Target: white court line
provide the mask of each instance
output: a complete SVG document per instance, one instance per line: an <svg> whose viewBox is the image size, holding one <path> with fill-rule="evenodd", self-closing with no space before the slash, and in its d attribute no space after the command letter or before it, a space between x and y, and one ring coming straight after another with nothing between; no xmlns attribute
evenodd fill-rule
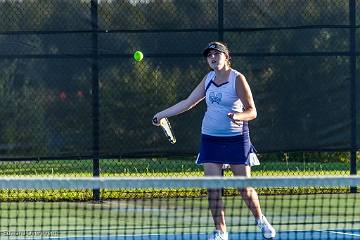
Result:
<svg viewBox="0 0 360 240"><path fill-rule="evenodd" d="M345 235L359 237L360 239L360 234L349 233L336 231L330 230L319 230L319 232L327 232L341 235Z"/></svg>
<svg viewBox="0 0 360 240"><path fill-rule="evenodd" d="M316 230L312 229L314 230L288 230L283 232L326 232L335 234L346 235L358 237L360 237L360 233L358 234L342 232L338 231L330 230ZM349 231L360 231L358 230L350 229ZM278 232L280 233L283 231Z"/></svg>

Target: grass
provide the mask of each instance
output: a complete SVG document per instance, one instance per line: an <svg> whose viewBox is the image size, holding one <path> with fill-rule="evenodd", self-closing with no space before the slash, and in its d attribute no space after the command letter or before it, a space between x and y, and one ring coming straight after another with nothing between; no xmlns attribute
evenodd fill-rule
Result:
<svg viewBox="0 0 360 240"><path fill-rule="evenodd" d="M100 160L101 176L122 176L131 177L154 176L174 176L178 177L197 176L202 176L203 172L202 167L195 164L195 159L191 158L183 159L112 159ZM67 177L90 177L93 173L93 169L92 160L53 160L49 161L0 162L0 176L8 176ZM297 175L301 176L306 175L349 175L349 171L350 167L349 163L341 162L330 162L326 163L308 162L276 162L262 161L260 166L255 166L252 171L254 176L290 176Z"/></svg>

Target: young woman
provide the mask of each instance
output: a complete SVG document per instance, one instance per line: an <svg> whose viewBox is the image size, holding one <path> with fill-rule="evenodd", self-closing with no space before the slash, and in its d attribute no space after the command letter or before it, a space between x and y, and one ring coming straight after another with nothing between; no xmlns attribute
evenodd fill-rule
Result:
<svg viewBox="0 0 360 240"><path fill-rule="evenodd" d="M249 135L248 121L255 119L257 114L251 91L245 77L239 72L230 67L230 57L228 48L222 42L210 42L203 52L209 66L212 70L206 75L198 85L186 99L156 114L153 118L158 120L176 115L186 111L194 107L202 100L206 97L207 110L204 116L202 124L202 132L200 152L197 159L197 163L203 165L205 176L221 176L223 165L228 164L234 176L251 176L251 165L254 165L253 160L257 161L254 148L251 143ZM215 224L215 230L209 237L210 240L228 240L228 235L225 222L224 209L224 205L221 196L221 190L209 190L208 194L210 210ZM249 187L244 189L239 189L240 194L254 216L257 224L261 230L264 238L270 239L275 237L276 232L262 213L257 193L253 188Z"/></svg>

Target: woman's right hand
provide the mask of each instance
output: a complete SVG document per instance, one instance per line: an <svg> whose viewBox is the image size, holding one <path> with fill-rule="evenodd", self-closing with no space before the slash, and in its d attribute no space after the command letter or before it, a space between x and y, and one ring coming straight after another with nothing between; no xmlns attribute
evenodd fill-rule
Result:
<svg viewBox="0 0 360 240"><path fill-rule="evenodd" d="M157 115L156 113L152 119L152 124L156 126L159 126L160 125L160 121L163 117L164 118L160 113L157 113Z"/></svg>

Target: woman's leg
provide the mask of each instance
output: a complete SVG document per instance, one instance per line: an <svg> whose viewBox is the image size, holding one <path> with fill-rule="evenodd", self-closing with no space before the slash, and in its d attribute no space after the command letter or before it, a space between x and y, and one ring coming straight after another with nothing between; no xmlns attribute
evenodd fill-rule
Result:
<svg viewBox="0 0 360 240"><path fill-rule="evenodd" d="M222 193L221 189L208 189L208 193L209 207L212 215L216 230L219 230L224 233L226 232L226 228L224 210L224 206L222 198ZM222 174L222 164L209 163L205 163L203 164L204 168L204 172L205 176L221 176Z"/></svg>
<svg viewBox="0 0 360 240"><path fill-rule="evenodd" d="M250 187L248 187L244 189L239 189L240 192L242 197L247 205L254 216L256 220L256 223L260 229L262 233L264 238L268 239L272 239L276 236L276 232L275 230L271 225L266 218L262 213L259 201L258 195L254 188ZM234 175L237 176L243 176L250 177L251 175L251 168L250 166L242 165L231 165L231 169Z"/></svg>
<svg viewBox="0 0 360 240"><path fill-rule="evenodd" d="M262 213L261 209L258 195L255 189L251 187L248 187L243 189L239 189L239 191L243 199L253 215L256 219L260 219L262 217ZM251 167L246 165L231 165L231 169L232 171L234 176L243 176L250 177L251 175Z"/></svg>

